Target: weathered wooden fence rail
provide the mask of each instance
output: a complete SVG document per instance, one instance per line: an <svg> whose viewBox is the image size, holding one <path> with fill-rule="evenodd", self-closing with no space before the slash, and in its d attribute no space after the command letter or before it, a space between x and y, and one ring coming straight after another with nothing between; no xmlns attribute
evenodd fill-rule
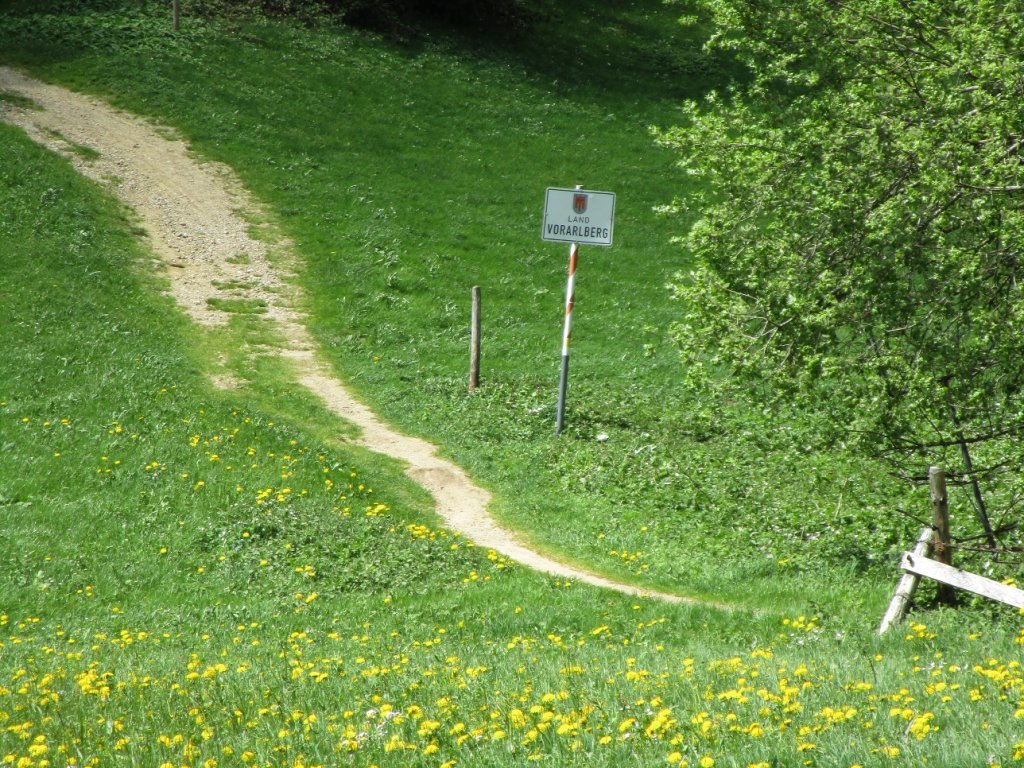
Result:
<svg viewBox="0 0 1024 768"><path fill-rule="evenodd" d="M923 529L913 550L904 554L901 561L903 574L878 630L880 635L904 618L922 577L931 579L939 583L939 601L948 604L955 604L955 589L965 590L1024 610L1024 591L982 576L953 567L952 551L945 472L932 466L929 471L929 484L933 515L932 525ZM933 548L936 555L934 559L927 556Z"/></svg>

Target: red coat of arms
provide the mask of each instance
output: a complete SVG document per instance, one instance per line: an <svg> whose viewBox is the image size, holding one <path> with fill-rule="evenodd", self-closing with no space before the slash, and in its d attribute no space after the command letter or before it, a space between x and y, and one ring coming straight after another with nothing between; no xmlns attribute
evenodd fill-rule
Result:
<svg viewBox="0 0 1024 768"><path fill-rule="evenodd" d="M573 209L576 214L582 214L587 210L588 195L581 193L575 193L573 199Z"/></svg>

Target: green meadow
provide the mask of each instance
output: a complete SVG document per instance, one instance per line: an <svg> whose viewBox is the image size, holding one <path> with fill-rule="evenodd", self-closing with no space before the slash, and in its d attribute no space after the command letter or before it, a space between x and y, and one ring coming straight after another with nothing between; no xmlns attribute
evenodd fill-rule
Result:
<svg viewBox="0 0 1024 768"><path fill-rule="evenodd" d="M742 402L704 403L690 395L667 329L679 313L664 285L688 260L673 240L685 227L672 201L702 195L650 131L677 122L677 104L744 76L735 63L703 53L701 28L676 23L684 8L650 1L535 3L544 16L522 39L463 36L438 27L399 40L341 26L186 16L177 35L157 3L0 3L0 61L150 117L185 136L199 155L230 164L295 248L312 331L337 375L392 424L433 441L494 493L494 514L541 549L616 578L730 606L663 605L536 574L443 529L426 495L394 463L340 440L351 431L290 382L285 366L246 352L266 339L258 308L243 308L223 330L197 329L173 305L130 216L107 193L11 127L0 125L0 560L0 764L19 766L586 766L1008 766L1024 760L1024 634L1013 610L963 600L959 609L933 609L928 585L908 622L880 639L874 631L896 584L899 552L911 546L929 509L926 491L892 480L882 468L818 439L814 413L770 417ZM553 434L568 247L539 240L544 188L579 185L617 193L614 246L580 251L566 433ZM484 293L482 387L466 393L470 288ZM252 384L225 392L209 384L211 373L233 373ZM954 527L968 501L954 494Z"/></svg>

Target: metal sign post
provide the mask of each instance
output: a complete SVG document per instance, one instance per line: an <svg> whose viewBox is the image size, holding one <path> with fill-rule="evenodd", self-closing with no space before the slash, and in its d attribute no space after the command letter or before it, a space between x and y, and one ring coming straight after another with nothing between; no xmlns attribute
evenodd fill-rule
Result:
<svg viewBox="0 0 1024 768"><path fill-rule="evenodd" d="M564 325L562 341L561 368L556 421L556 434L560 435L563 431L565 404L568 380L569 358L569 350L571 338L571 332L572 312L574 304L574 293L575 275L578 258L578 244L572 242L570 249L566 295Z"/></svg>
<svg viewBox="0 0 1024 768"><path fill-rule="evenodd" d="M575 278L580 242L609 247L612 243L615 197L613 193L584 191L580 184L573 189L547 188L546 193L542 240L557 242L570 242L568 274L562 342L561 370L556 419L556 434L561 434L563 430L569 365L569 350L571 339L572 314L575 298Z"/></svg>

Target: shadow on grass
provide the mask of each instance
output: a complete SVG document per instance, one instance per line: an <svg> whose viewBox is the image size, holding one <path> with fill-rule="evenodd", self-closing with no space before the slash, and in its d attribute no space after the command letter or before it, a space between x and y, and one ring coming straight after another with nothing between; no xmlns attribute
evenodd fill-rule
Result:
<svg viewBox="0 0 1024 768"><path fill-rule="evenodd" d="M473 31L428 19L416 20L389 37L396 48L413 58L429 49L446 51L461 57L474 58L521 70L557 95L600 103L675 103L703 95L744 77L744 68L725 53L703 50L710 28L708 23L680 24L680 17L694 13L688 4L667 5L661 0L524 0L533 21L527 29L495 27ZM57 16L67 22L73 17L95 15L97 25L116 25L112 18L122 9L127 17L141 10L151 17L166 12L168 34L170 30L170 8L149 0L0 0L0 14L22 28L14 56L23 63L51 63L78 58L83 52L78 40L48 33L33 39L24 26L31 17L52 17ZM188 3L181 36L189 35ZM226 20L241 23L243 15ZM94 29L91 37L105 32Z"/></svg>
<svg viewBox="0 0 1024 768"><path fill-rule="evenodd" d="M403 40L404 46L416 52L429 45L441 45L457 55L495 61L521 69L559 94L601 102L676 102L701 96L744 77L745 69L728 54L703 50L711 26L706 22L683 26L679 18L693 11L685 5L667 5L660 0L535 0L528 5L537 15L527 32L495 30L473 34L425 24L416 38Z"/></svg>

